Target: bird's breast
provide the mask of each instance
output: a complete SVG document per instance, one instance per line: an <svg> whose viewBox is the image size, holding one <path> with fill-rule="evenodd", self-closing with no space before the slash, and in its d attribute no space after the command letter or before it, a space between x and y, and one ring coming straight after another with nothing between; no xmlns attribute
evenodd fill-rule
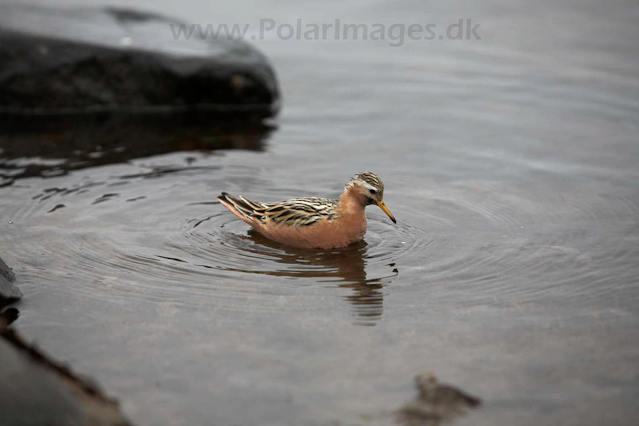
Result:
<svg viewBox="0 0 639 426"><path fill-rule="evenodd" d="M362 240L367 231L367 223L365 215L362 209L361 214L351 214L340 216L337 220L337 227L339 228L339 232L352 242Z"/></svg>

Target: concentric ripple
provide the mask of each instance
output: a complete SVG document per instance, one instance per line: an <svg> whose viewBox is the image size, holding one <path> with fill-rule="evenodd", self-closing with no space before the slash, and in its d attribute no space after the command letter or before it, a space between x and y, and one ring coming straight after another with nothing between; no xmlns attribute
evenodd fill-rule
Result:
<svg viewBox="0 0 639 426"><path fill-rule="evenodd" d="M409 291L427 305L442 303L441 298L457 298L459 303L472 305L542 297L561 292L591 298L614 290L601 284L610 277L596 274L593 268L626 262L637 253L632 247L612 259L605 252L573 243L586 229L570 234L557 234L554 227L572 217L576 224L599 222L614 226L628 221L631 212L639 213L638 201L624 194L617 200L623 212L606 213L606 207L616 205L608 193L587 200L574 192L540 208L534 187L525 191L488 182L464 182L427 187L418 198L414 194L389 201L399 221L395 225L373 207L368 210L369 228L364 241L339 250L300 250L267 240L229 213L214 199L221 187L236 192L255 187L246 168L226 170L216 181L210 178L217 165L188 169L173 168L170 179L148 173L110 172L102 178L44 188L30 195L31 202L9 204L8 212L13 228L29 234L30 224L38 223L38 238L29 238L21 246L29 273L35 281L43 276L74 277L73 291L95 297L200 303L202 297L224 302L225 309L245 310L247 296L265 309L281 309L280 305L269 305L267 295L331 294L352 304L357 323L371 325L382 316L384 294ZM275 183L262 184L263 198L270 200L288 197ZM314 304L312 296L288 305L287 310L307 309ZM622 268L617 268L617 281L629 279ZM411 309L402 309L397 315L411 315ZM60 236L60 226L66 226L67 232ZM531 283L521 287L521 280Z"/></svg>
<svg viewBox="0 0 639 426"><path fill-rule="evenodd" d="M31 196L32 202L9 213L16 225L27 231L30 223L38 222L40 238L23 245L25 264L34 281L52 273L60 277L74 277L73 291L95 298L157 301L176 300L182 303L201 303L202 299L213 298L231 310L246 310L246 298L259 301L263 309L281 309L279 305L269 307L268 295L285 295L305 291L309 294L328 294L351 303L357 324L372 325L382 317L385 290L401 275L402 265L409 264L416 253L426 253L438 245L448 223L433 216L429 217L430 229L421 226L408 216L393 224L380 212L370 210L368 234L363 242L338 250L301 250L282 245L264 238L224 209L215 199L220 188L244 187L246 170L235 179L231 168L221 182L210 182L211 167L195 168L173 173L169 179L146 173L132 173L123 171L112 171L99 179L45 188ZM265 199L285 198L286 194L265 185ZM287 305L289 310L306 309L314 303L312 298L300 299L301 306ZM61 238L56 235L61 223L69 231ZM46 252L44 259L33 260L33 253ZM43 264L49 265L42 270L35 266ZM209 194L203 201L201 193Z"/></svg>

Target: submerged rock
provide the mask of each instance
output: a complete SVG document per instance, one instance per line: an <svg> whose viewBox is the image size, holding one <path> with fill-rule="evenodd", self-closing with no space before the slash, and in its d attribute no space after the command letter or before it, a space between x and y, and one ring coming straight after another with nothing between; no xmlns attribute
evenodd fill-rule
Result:
<svg viewBox="0 0 639 426"><path fill-rule="evenodd" d="M0 307L4 304L13 302L22 298L22 293L19 288L11 283L15 280L15 276L13 272L0 257Z"/></svg>
<svg viewBox="0 0 639 426"><path fill-rule="evenodd" d="M176 36L179 20L159 15L116 8L96 9L88 8L64 9L19 5L0 5L0 110L6 113L56 113L110 111L155 111L196 108L220 110L259 111L271 114L278 112L279 94L274 72L267 60L258 50L239 40Z"/></svg>
<svg viewBox="0 0 639 426"><path fill-rule="evenodd" d="M450 385L440 384L437 378L432 373L422 373L415 378L418 395L417 401L407 404L396 412L402 422L410 425L419 426L436 426L462 415L466 414L469 408L476 408L481 404L481 400L464 392Z"/></svg>
<svg viewBox="0 0 639 426"><path fill-rule="evenodd" d="M121 414L115 401L106 397L96 385L75 375L66 367L50 359L40 351L24 342L20 336L13 331L4 329L4 323L0 322L0 424L15 426L48 426L52 425L103 426L125 426L131 423Z"/></svg>

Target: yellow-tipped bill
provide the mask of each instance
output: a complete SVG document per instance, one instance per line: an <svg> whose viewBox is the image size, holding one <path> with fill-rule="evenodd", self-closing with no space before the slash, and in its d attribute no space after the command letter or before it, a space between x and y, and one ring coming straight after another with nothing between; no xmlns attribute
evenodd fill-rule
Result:
<svg viewBox="0 0 639 426"><path fill-rule="evenodd" d="M383 200L376 203L388 216L393 222L393 223L397 223L396 219L394 217L390 211L386 206Z"/></svg>

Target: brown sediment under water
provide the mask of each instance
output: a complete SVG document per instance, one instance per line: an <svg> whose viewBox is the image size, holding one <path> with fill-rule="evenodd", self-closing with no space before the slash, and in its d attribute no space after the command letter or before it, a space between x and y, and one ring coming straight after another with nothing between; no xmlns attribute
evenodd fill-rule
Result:
<svg viewBox="0 0 639 426"><path fill-rule="evenodd" d="M4 186L0 190L0 243L2 258L13 267L24 296L16 325L22 334L77 371L94 375L109 393L117 396L126 415L137 425L284 425L377 424L361 416L378 410L395 410L414 396L412 377L425 369L483 400L482 407L457 420L461 424L628 424L639 416L639 65L637 9L634 2L546 4L491 2L427 8L428 20L443 25L458 20L460 13L478 19L482 40L409 41L392 48L386 40L319 41L259 39L260 12L242 4L221 10L241 23L255 23L256 44L274 61L283 93L283 109L275 125L201 134L181 133L167 142L165 129L153 138L163 142L152 149L126 140L107 146L80 145L69 151L30 152L14 134L0 155ZM297 196L337 197L352 174L372 170L385 181L385 202L399 222L393 225L378 207L368 208L369 230L363 242L341 250L309 251L292 249L264 240L215 201L221 190L260 201L275 201ZM408 22L424 10L416 4L378 3L361 6L327 6L325 21L362 22ZM310 4L284 8L272 6L269 14L279 23L294 24L299 16L311 22L316 11ZM187 20L206 24L211 13L208 2L192 1L180 11ZM41 137L45 148L63 143L54 131ZM86 131L73 139L92 140Z"/></svg>

